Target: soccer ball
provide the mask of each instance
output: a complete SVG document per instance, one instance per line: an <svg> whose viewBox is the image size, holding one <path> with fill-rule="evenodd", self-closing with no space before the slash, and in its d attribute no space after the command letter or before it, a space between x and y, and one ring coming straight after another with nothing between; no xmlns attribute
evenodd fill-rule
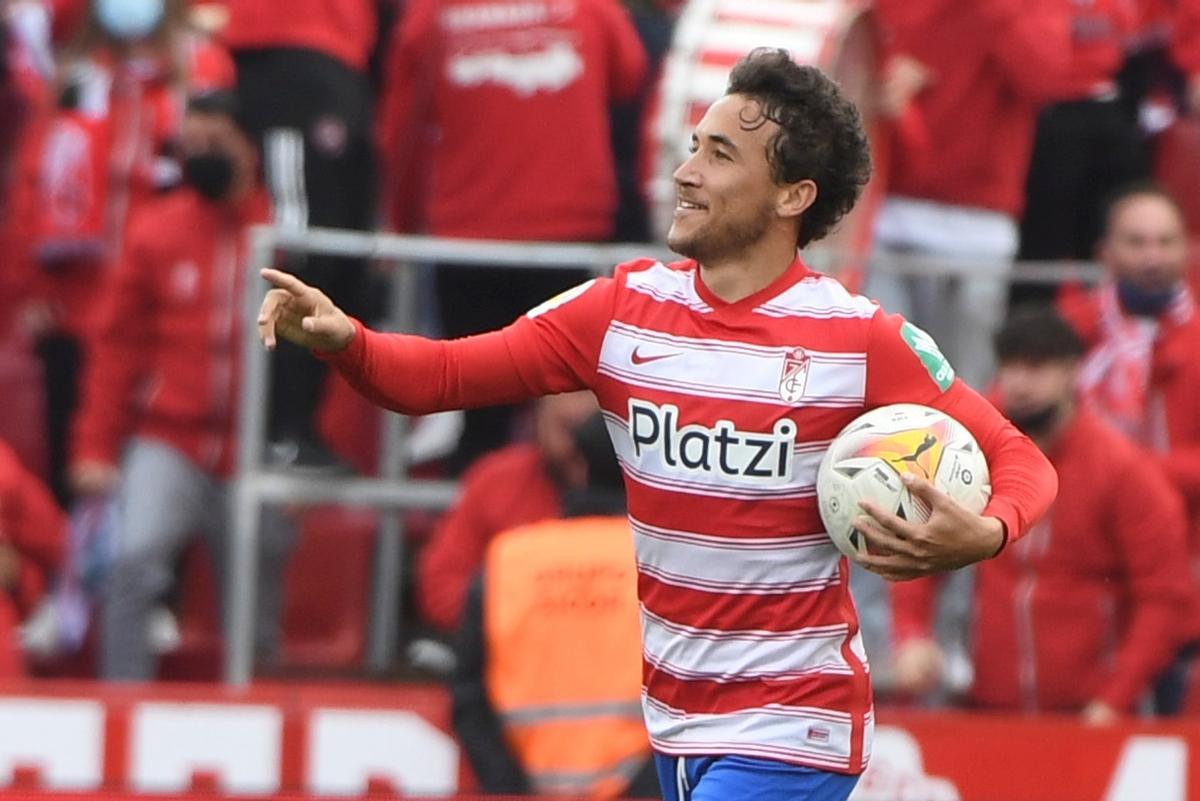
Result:
<svg viewBox="0 0 1200 801"><path fill-rule="evenodd" d="M895 404L874 409L861 415L843 429L829 447L818 470L817 485L820 516L833 543L849 557L867 550L866 540L853 526L854 519L862 513L858 502L865 499L907 520L924 523L931 511L922 500L910 494L900 479L905 471L926 479L972 512L981 513L992 493L987 462L973 435L958 421L936 409L914 404Z"/></svg>

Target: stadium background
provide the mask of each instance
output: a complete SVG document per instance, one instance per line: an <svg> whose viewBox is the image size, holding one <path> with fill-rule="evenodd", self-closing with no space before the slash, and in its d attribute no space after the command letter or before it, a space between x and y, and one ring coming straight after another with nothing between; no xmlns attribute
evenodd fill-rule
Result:
<svg viewBox="0 0 1200 801"><path fill-rule="evenodd" d="M169 604L178 637L161 661L156 683L131 685L96 682L94 630L75 653L29 661L2 686L0 733L0 798L166 792L198 797L231 792L275 797L290 793L452 796L477 787L454 736L444 679L447 637L423 617L414 565L452 491L454 434L463 426L455 417L420 421L409 431L371 411L333 381L324 394L318 427L340 460L383 482L340 477L319 482L327 501L306 512L286 573L283 637L278 663L260 671L248 688L250 646L223 643L211 558L194 543L178 567L179 588ZM886 46L869 4L826 0L694 0L690 3L629 2L652 65L629 102L613 105L615 225L609 233L581 232L576 241L647 241L630 252L656 252L675 198L669 177L691 126L722 91L727 68L750 47L775 44L831 71L863 105L876 149L876 176L856 214L809 259L858 287L869 269L970 273L971 260L931 259L920 265L871 258L873 218L886 192L895 147L891 124L874 111ZM1200 798L1200 729L1190 708L1171 721L1131 718L1105 728L1087 728L1070 716L987 716L898 705L881 708L874 763L856 799L1112 799ZM499 270L528 261L600 271L627 252L598 244L561 249L503 245L460 247L437 240L329 235L285 228L260 237L256 254L274 262L277 252L375 256L377 293L396 298L385 318L398 329L436 332L434 264L461 260ZM64 55L87 13L84 3L7 0L4 104L4 242L9 248L3 281L13 309L29 296L19 249L27 239L19 209L22 149L57 84L55 57ZM1193 236L1200 228L1200 126L1190 114L1187 58L1170 58L1186 35L1190 6L1182 0L1175 7L1139 6L1139 22L1123 36L1129 70L1141 59L1158 58L1163 82L1142 88L1139 107L1148 169L1181 201ZM49 375L17 320L0 354L6 401L0 433L33 473L53 484L52 446L44 432ZM386 121L390 66L397 58L405 3L366 4L379 29L360 65L378 91L371 102ZM278 500L312 500L314 480L274 469L243 441L238 478ZM272 435L249 408L267 411L265 363L247 338L244 395L240 428L261 445ZM396 216L409 202L396 175L414 176L386 150L394 133L380 127L381 207ZM1096 277L1082 259L1042 257L1014 272L1066 284ZM218 4L194 4L188 11L197 36L218 50L227 45L228 12ZM400 516L332 503L350 496L403 510ZM380 229L442 232L371 213ZM246 316L262 289L246 286ZM230 596L244 609L246 582ZM518 416L513 430L527 433L532 423ZM334 126L325 132L332 141L350 133ZM495 239L533 239L519 231ZM214 84L230 81L218 65Z"/></svg>

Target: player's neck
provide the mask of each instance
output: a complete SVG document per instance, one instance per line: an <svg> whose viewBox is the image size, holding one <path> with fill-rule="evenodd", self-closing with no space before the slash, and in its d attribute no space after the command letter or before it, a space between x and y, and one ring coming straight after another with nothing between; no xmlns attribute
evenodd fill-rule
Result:
<svg viewBox="0 0 1200 801"><path fill-rule="evenodd" d="M790 241L761 241L727 259L716 260L700 264L700 277L707 289L715 296L728 303L735 303L768 287L787 271L796 258L795 238Z"/></svg>

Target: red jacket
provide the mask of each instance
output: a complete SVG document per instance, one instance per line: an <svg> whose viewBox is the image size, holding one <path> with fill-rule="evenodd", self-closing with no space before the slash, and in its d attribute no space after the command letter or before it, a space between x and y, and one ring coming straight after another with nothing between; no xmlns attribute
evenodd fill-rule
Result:
<svg viewBox="0 0 1200 801"><path fill-rule="evenodd" d="M1173 658L1187 624L1182 610L1190 609L1195 594L1187 568L1184 515L1181 500L1141 450L1090 412L1080 410L1048 455L1062 478L1062 489L1047 519L998 557L978 565L973 627L975 681L970 694L976 703L992 709L1077 712L1094 699L1127 712ZM892 585L896 640L929 635L934 579Z"/></svg>
<svg viewBox="0 0 1200 801"><path fill-rule="evenodd" d="M8 444L0 443L0 541L12 546L20 555L20 569L15 586L8 593L0 593L0 677L20 675L23 671L21 656L16 646L16 625L33 610L57 572L64 558L66 518L43 483L23 466Z"/></svg>
<svg viewBox="0 0 1200 801"><path fill-rule="evenodd" d="M457 503L446 515L420 555L417 568L417 598L425 621L444 631L455 631L460 624L470 584L481 570L487 545L497 533L526 524L559 517L561 512L560 490L551 478L549 469L536 445L521 442L482 457L463 477L462 489Z"/></svg>
<svg viewBox="0 0 1200 801"><path fill-rule="evenodd" d="M1150 400L1151 406L1162 410L1167 438L1167 452L1158 457L1166 474L1185 498L1191 523L1190 530L1191 553L1200 557L1200 410L1200 363L1195 356L1200 350L1200 314L1196 316L1185 326L1165 326L1154 350L1150 382ZM1094 294L1067 293L1060 304L1060 311L1078 332L1089 347L1096 345L1100 336L1099 311Z"/></svg>
<svg viewBox="0 0 1200 801"><path fill-rule="evenodd" d="M76 420L72 457L116 464L126 439L132 435L158 439L175 446L201 467L224 476L232 469L234 453L233 433L237 394L246 226L267 220L266 195L257 192L235 209L210 203L190 189L176 190L147 207L131 225L125 254L99 299L99 325L85 374L80 412Z"/></svg>
<svg viewBox="0 0 1200 801"><path fill-rule="evenodd" d="M230 15L224 36L229 47L234 50L290 47L316 50L331 56L358 70L365 70L377 33L377 20L373 0L290 0L284 3L277 0L224 0Z"/></svg>
<svg viewBox="0 0 1200 801"><path fill-rule="evenodd" d="M1063 90L1064 94L1085 97L1104 91L1115 91L1115 77L1124 64L1127 44L1138 30L1140 20L1138 3L1134 0L1071 0L1072 61Z"/></svg>
<svg viewBox="0 0 1200 801"><path fill-rule="evenodd" d="M1172 22L1171 55L1177 65L1190 76L1200 76L1200 0L1177 0Z"/></svg>
<svg viewBox="0 0 1200 801"><path fill-rule="evenodd" d="M505 6L479 0L412 0L392 45L381 114L381 147L387 169L392 224L399 230L416 230L424 221L431 232L443 236L543 240L603 240L612 234L617 186L609 129L609 101L635 95L646 73L646 55L629 18L617 0L575 0L565 3L541 0Z"/></svg>
<svg viewBox="0 0 1200 801"><path fill-rule="evenodd" d="M1025 179L1031 153L1037 114L1042 104L1068 96L1062 87L1071 67L1069 8L1063 0L877 0L876 4L888 52L912 56L933 72L933 83L916 97L906 117L895 127L889 193L950 204L991 209L1017 216L1023 208Z"/></svg>

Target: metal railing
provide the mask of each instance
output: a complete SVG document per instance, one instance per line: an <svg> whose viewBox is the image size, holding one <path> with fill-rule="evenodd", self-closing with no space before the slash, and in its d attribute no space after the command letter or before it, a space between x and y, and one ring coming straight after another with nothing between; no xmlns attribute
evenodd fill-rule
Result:
<svg viewBox="0 0 1200 801"><path fill-rule="evenodd" d="M254 321L267 286L258 271L274 263L277 251L374 259L393 266L391 330L415 331L419 311L416 267L425 264L485 265L499 268L586 269L602 275L621 262L647 257L668 261L676 257L660 246L637 244L583 244L471 241L319 229L293 230L261 226L251 229L243 314L243 364L238 427L238 457L234 496L230 576L226 607L224 680L233 685L246 685L252 677L261 508L266 504L312 505L332 502L383 509L374 570L367 666L378 673L390 668L396 654L400 612L399 572L403 557L404 535L399 512L405 509L442 509L454 501L455 482L409 479L405 461L406 427L403 416L386 413L378 477L315 478L270 467L266 461L268 382L268 356L258 339ZM872 260L869 268L913 275L977 275L998 270L995 263L908 256ZM1052 263L1020 263L1004 273L1013 280L1052 283L1067 279L1090 281L1098 274L1094 264ZM814 267L828 271L832 264L848 265L819 250L805 256Z"/></svg>

